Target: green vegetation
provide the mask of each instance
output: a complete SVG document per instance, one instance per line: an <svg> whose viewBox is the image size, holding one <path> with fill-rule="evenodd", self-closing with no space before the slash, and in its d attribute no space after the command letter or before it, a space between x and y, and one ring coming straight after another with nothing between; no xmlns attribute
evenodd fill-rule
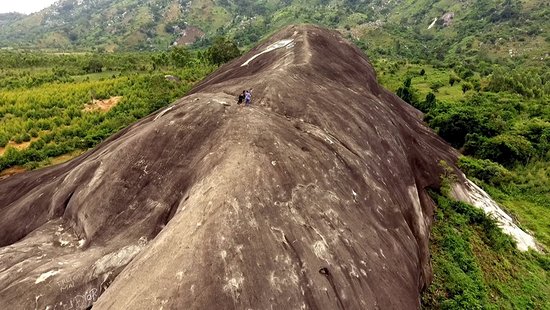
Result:
<svg viewBox="0 0 550 310"><path fill-rule="evenodd" d="M0 171L15 166L23 166L30 169L49 164L56 157L70 153L76 154L94 146L115 132L180 98L189 90L191 86L213 70L214 66L201 52L194 52L179 48L173 48L169 52L157 53L97 54L52 54L42 53L0 52L0 125ZM173 75L176 79L166 79L164 75Z"/></svg>
<svg viewBox="0 0 550 310"><path fill-rule="evenodd" d="M207 53L208 58L213 64L220 65L234 58L238 57L241 53L236 44L236 43L232 41L227 38L221 37L217 37L210 48L208 48Z"/></svg>
<svg viewBox="0 0 550 310"><path fill-rule="evenodd" d="M406 101L425 112L425 122L442 137L466 155L460 162L461 167L467 175L488 191L510 213L518 220L523 227L533 232L537 239L547 246L550 245L550 218L548 210L550 203L550 174L548 168L550 160L550 114L547 69L541 68L527 68L523 78L539 81L530 85L528 93L522 88L495 87L503 80L513 80L517 72L496 64L486 77L476 70L467 78L460 78L454 67L424 63L413 64L404 61L380 58L375 61L381 83L392 89ZM465 80L481 85L476 89L462 93L461 85ZM446 83L434 92L432 85L444 83L450 76L454 83ZM419 75L423 69L425 74Z"/></svg>
<svg viewBox="0 0 550 310"><path fill-rule="evenodd" d="M437 207L430 245L434 275L433 283L423 296L423 307L427 309L547 309L550 305L550 279L547 274L550 269L550 258L532 251L519 253L510 237L503 234L494 221L486 216L483 211L463 203L451 200L439 194L433 193L432 197L437 201Z"/></svg>
<svg viewBox="0 0 550 310"><path fill-rule="evenodd" d="M550 108L550 77L548 64L540 64L525 58L485 58L471 46L463 46L461 54L452 49L434 58L411 55L406 59L392 49L385 51L379 48L374 52L366 47L377 69L379 81L403 99L425 113L425 122L443 138L465 155L459 161L460 168L473 180L482 187L526 230L533 234L544 247L550 246ZM438 206L432 234L431 247L434 281L423 296L423 307L433 309L550 309L549 255L531 252L523 253L517 251L509 238L481 211L465 204L453 201L440 194L433 194ZM445 176L442 191L451 180Z"/></svg>

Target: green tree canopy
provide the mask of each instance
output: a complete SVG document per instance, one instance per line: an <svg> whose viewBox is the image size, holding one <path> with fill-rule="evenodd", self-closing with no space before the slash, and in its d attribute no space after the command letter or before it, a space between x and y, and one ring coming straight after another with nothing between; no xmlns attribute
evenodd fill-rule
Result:
<svg viewBox="0 0 550 310"><path fill-rule="evenodd" d="M237 46L235 42L227 38L221 37L217 37L214 41L213 45L207 51L210 62L219 66L220 65L234 58L238 57L241 53Z"/></svg>

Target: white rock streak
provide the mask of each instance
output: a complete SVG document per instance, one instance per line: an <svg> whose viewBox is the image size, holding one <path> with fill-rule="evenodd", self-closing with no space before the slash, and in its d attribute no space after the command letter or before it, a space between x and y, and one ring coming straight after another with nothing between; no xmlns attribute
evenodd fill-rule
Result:
<svg viewBox="0 0 550 310"><path fill-rule="evenodd" d="M526 251L530 248L535 250L539 250L535 238L524 231L516 225L511 217L499 207L497 203L482 189L470 180L467 180L468 183L463 187L456 183L453 189L454 194L457 199L470 204L483 210L497 221L498 226L507 234L514 238L516 240L518 249L522 251Z"/></svg>
<svg viewBox="0 0 550 310"><path fill-rule="evenodd" d="M270 45L263 51L255 55L250 58L244 63L240 66L242 67L247 65L253 60L261 55L269 52L286 46L293 42L293 39L284 39L286 40L281 40L274 43Z"/></svg>
<svg viewBox="0 0 550 310"><path fill-rule="evenodd" d="M59 273L61 271L57 270L52 270L47 272L46 272L42 274L36 279L35 284L37 284L43 282L49 278Z"/></svg>
<svg viewBox="0 0 550 310"><path fill-rule="evenodd" d="M154 119L155 122L158 118L162 117L165 113L166 113L174 108L174 106L171 106L169 107L158 114Z"/></svg>
<svg viewBox="0 0 550 310"><path fill-rule="evenodd" d="M438 19L437 17L435 18L434 18L433 22L429 25L428 29L431 29L435 24Z"/></svg>

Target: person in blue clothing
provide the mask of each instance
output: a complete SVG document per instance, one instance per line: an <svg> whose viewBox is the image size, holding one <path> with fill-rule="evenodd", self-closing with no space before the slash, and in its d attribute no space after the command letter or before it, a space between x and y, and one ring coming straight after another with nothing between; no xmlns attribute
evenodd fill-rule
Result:
<svg viewBox="0 0 550 310"><path fill-rule="evenodd" d="M251 102L251 91L249 90L248 89L245 93L245 106L249 106Z"/></svg>

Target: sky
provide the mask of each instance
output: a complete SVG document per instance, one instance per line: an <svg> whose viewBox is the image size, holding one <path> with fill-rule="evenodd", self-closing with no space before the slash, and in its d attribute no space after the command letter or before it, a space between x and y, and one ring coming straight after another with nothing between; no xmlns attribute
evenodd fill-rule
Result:
<svg viewBox="0 0 550 310"><path fill-rule="evenodd" d="M27 14L39 11L49 6L58 0L0 0L0 13L15 12L25 13Z"/></svg>

